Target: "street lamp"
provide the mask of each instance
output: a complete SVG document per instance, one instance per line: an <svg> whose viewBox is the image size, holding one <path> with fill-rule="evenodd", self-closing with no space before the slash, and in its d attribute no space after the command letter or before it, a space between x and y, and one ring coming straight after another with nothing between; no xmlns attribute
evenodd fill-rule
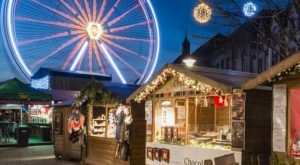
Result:
<svg viewBox="0 0 300 165"><path fill-rule="evenodd" d="M183 64L184 62L186 66L189 67L193 67L195 62L196 62L196 60L189 56L190 57L188 57L183 60Z"/></svg>

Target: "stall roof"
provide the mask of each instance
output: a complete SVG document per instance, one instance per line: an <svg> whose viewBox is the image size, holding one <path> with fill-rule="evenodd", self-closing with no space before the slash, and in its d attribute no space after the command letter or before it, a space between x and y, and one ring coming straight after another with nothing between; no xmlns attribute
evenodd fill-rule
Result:
<svg viewBox="0 0 300 165"><path fill-rule="evenodd" d="M104 87L105 88L111 92L118 96L118 98L125 101L127 97L131 94L137 89L141 86L137 85L131 84L123 84L111 82L101 82ZM76 97L72 98L69 98L69 99L58 103L54 105L55 107L62 106L69 106L73 103L76 98Z"/></svg>
<svg viewBox="0 0 300 165"><path fill-rule="evenodd" d="M57 75L65 77L76 77L90 79L94 79L102 81L111 81L111 76L106 75L97 73L92 73L80 71L68 71L56 69L50 68L45 68L41 67L33 76L32 79L37 79L42 78L45 76L53 75Z"/></svg>
<svg viewBox="0 0 300 165"><path fill-rule="evenodd" d="M0 99L3 100L7 100L11 99L16 100L27 100L46 101L51 101L51 95L43 92L31 87L30 86L29 84L25 84L15 78L8 80L0 83Z"/></svg>
<svg viewBox="0 0 300 165"><path fill-rule="evenodd" d="M53 105L55 107L60 107L67 106L71 106L75 99L76 98L64 101L58 103Z"/></svg>
<svg viewBox="0 0 300 165"><path fill-rule="evenodd" d="M150 81L139 88L125 100L128 102L131 100L138 94L144 90L146 86L167 68L169 68L173 69L178 72L186 75L198 81L211 85L211 86L220 88L221 90L229 92L230 91L235 87L238 87L243 83L255 77L257 75L254 73L249 73L237 71L228 70L224 70L213 68L199 67L195 67L189 68L184 65L180 64L166 64Z"/></svg>
<svg viewBox="0 0 300 165"><path fill-rule="evenodd" d="M55 89L51 90L52 98L53 100L57 101L61 101L72 100L76 98L76 97L79 92L80 91L64 90L53 90Z"/></svg>
<svg viewBox="0 0 300 165"><path fill-rule="evenodd" d="M289 57L265 71L256 76L254 79L251 79L241 84L241 88L244 89L252 89L260 85L278 74L300 63L300 52L297 53Z"/></svg>
<svg viewBox="0 0 300 165"><path fill-rule="evenodd" d="M103 86L111 92L115 94L122 100L126 100L127 97L131 95L134 91L140 87L140 85L128 84L123 84L111 82L103 82Z"/></svg>

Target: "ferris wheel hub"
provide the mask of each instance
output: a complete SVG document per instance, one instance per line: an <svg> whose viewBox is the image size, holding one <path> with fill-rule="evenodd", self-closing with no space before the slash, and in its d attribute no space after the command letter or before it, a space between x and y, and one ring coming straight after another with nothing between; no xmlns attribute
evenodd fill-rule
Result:
<svg viewBox="0 0 300 165"><path fill-rule="evenodd" d="M103 33L103 27L98 23L90 22L87 27L87 32L90 38L91 39L96 40L100 39Z"/></svg>

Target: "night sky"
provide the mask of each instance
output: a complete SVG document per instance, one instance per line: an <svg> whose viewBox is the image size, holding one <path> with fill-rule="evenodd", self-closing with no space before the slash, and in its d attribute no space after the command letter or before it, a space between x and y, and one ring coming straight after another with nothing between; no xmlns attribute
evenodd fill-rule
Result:
<svg viewBox="0 0 300 165"><path fill-rule="evenodd" d="M157 70L162 67L165 63L173 61L181 52L181 45L185 35L185 31L187 31L188 37L191 42L191 50L193 51L197 48L202 44L208 40L206 39L193 37L193 34L196 34L200 36L212 37L218 33L228 34L232 29L227 27L220 27L216 25L212 24L198 24L193 18L192 13L193 9L199 2L196 0L152 0L156 13L158 17L158 21L160 26L161 40L161 47L160 56L157 68ZM4 50L3 42L1 39L0 50L0 68L1 72L0 81L2 81L14 77L12 70L11 72L12 67L10 67L10 61Z"/></svg>

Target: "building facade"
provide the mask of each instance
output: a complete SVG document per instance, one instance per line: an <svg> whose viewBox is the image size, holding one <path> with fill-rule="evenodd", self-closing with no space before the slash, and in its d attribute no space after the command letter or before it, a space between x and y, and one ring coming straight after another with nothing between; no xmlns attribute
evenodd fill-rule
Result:
<svg viewBox="0 0 300 165"><path fill-rule="evenodd" d="M235 31L227 36L220 34L216 35L191 54L193 58L197 60L195 65L200 66L231 70L236 70L246 72L259 73L271 67L295 52L299 51L300 35L299 37L300 27L300 21L299 12L295 6L288 6L277 19L273 18L274 12L266 10L261 11L252 21L242 25ZM173 62L177 64L181 63L186 56L186 54L189 50L187 45L189 42L186 37L181 48L183 53Z"/></svg>

